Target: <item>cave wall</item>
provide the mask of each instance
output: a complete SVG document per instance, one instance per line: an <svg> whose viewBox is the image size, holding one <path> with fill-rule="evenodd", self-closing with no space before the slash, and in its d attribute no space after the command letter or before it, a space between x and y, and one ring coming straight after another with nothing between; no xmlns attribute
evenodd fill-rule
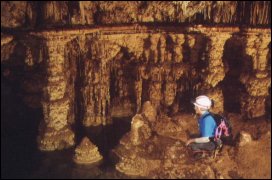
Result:
<svg viewBox="0 0 272 180"><path fill-rule="evenodd" d="M271 93L271 57L270 53L271 31L268 27L271 17L264 12L270 12L267 2L253 3L246 2L239 3L232 2L231 7L242 8L241 12L237 13L235 8L228 12L223 10L225 2L220 6L211 6L216 8L211 10L208 2L202 2L193 4L196 9L192 12L188 10L190 3L146 2L73 2L59 2L51 1L40 4L29 2L6 2L1 2L1 43L1 76L14 83L16 87L22 89L21 96L27 105L33 108L41 108L43 112L39 130L38 142L40 150L49 150L62 149L74 145L75 141L74 127L76 122L85 126L107 125L111 123L111 117L128 117L141 110L143 102L150 100L157 110L162 113L173 114L178 111L191 112L192 108L190 100L200 94L206 94L215 100L214 112L240 112L247 120L265 115L269 105ZM198 23L200 14L204 15L204 19L213 24L208 26L182 24L186 22ZM134 23L136 22L184 22L180 24L156 24L135 24L115 25L121 23ZM264 15L254 19L260 13L259 8L268 8L263 11ZM244 7L252 7L249 14L245 13ZM77 25L95 25L97 24L107 24L99 26L74 26ZM253 27L257 25L265 26L261 28ZM223 22L224 26L215 26ZM226 26L233 23L239 25ZM168 5L170 9L164 12ZM232 103L238 105L233 108ZM175 7L172 13L171 6Z"/></svg>
<svg viewBox="0 0 272 180"><path fill-rule="evenodd" d="M270 1L183 1L133 1L129 2L111 1L78 1L74 2L64 1L48 1L44 2L22 1L1 1L1 27L6 28L27 28L50 27L86 25L94 25L144 23L178 23L201 24L209 24L214 25L219 24L238 25L236 24L254 26L269 26L271 22L271 5Z"/></svg>

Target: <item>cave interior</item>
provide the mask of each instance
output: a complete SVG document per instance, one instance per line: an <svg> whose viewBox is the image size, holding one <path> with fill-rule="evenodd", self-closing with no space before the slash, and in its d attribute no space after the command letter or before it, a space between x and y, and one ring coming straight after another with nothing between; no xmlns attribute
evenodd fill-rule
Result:
<svg viewBox="0 0 272 180"><path fill-rule="evenodd" d="M195 113L191 101L199 95L206 94L216 102L212 112L224 114L242 123L257 122L265 119L266 123L271 123L271 1L169 1L151 2L137 1L133 2L89 1L62 2L54 1L37 2L25 1L1 1L1 170L5 173L0 177L8 178L29 177L30 172L38 172L41 163L48 168L49 162L58 161L72 165L69 158L75 147L86 137L97 146L104 159L102 167L115 166L110 156L112 149L123 143L126 134L135 132L131 121L142 113L145 102L150 102L154 108L158 119L188 116ZM131 174L171 178L172 176L154 174L145 171L137 172L124 161L117 166L117 170L126 174ZM183 141L170 133L175 133L175 130L160 130L166 126L156 122L151 131ZM47 177L67 177L56 171ZM82 177L83 173L76 169L75 177ZM144 148L144 142L139 142L138 149ZM66 157L60 160L61 153ZM87 177L100 177L96 174ZM46 161L50 155L51 161ZM236 175L229 175L232 179ZM184 129L178 133L184 133ZM130 167L129 171L125 167Z"/></svg>

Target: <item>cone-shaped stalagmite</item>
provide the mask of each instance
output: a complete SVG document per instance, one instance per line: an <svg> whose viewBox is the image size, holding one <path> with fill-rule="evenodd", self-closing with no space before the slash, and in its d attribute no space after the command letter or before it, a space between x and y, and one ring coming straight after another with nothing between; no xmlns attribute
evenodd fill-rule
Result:
<svg viewBox="0 0 272 180"><path fill-rule="evenodd" d="M75 150L75 154L73 159L75 163L80 164L91 164L100 162L103 158L100 154L98 150L97 146L96 146L86 137L84 137L79 145L77 146Z"/></svg>

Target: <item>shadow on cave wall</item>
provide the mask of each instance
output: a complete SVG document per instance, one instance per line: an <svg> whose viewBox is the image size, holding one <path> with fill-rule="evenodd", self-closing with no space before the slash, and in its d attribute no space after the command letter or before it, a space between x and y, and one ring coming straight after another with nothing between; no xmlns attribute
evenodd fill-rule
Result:
<svg viewBox="0 0 272 180"><path fill-rule="evenodd" d="M195 113L194 107L191 102L198 96L202 94L200 90L203 86L199 87L196 85L202 84L204 80L205 76L202 72L208 68L208 62L207 51L206 47L208 46L209 40L204 34L186 34L185 37L185 41L182 46L183 64L184 66L188 66L184 76L180 78L177 82L180 89L177 93L177 98L179 102L180 111L187 113ZM195 42L191 48L189 44L190 42L191 44L189 35L196 37L195 38Z"/></svg>
<svg viewBox="0 0 272 180"><path fill-rule="evenodd" d="M39 166L36 166L40 159L36 141L38 134L39 124L43 118L42 105L41 107L42 86L44 78L44 63L39 61L39 49L45 45L37 39L31 39L25 44L20 42L17 38L15 42L16 43L15 47L11 54L6 61L3 61L1 65L1 177L6 178L19 178L26 177L31 172ZM32 53L33 58L29 65L29 61L25 62L27 51L27 46L36 47L35 51ZM8 53L4 51L0 53ZM41 53L46 53L42 51Z"/></svg>
<svg viewBox="0 0 272 180"><path fill-rule="evenodd" d="M224 100L224 111L229 112L237 113L241 113L241 107L240 98L243 93L247 93L244 84L241 83L239 79L241 75L244 71L247 71L247 73L251 73L248 71L252 70L252 61L248 55L246 55L245 50L245 46L244 48L245 43L243 40L238 38L237 36L233 35L231 38L226 41L224 48L223 57L222 59L224 64L225 72L226 72L225 77L221 83L220 84L223 92Z"/></svg>
<svg viewBox="0 0 272 180"><path fill-rule="evenodd" d="M38 126L42 116L42 110L29 108L22 100L21 96L19 96L21 90L16 83L11 82L3 77L1 72L1 178L20 178L25 177L31 172L35 169L35 163L38 163L37 152L38 154L36 138L38 134Z"/></svg>

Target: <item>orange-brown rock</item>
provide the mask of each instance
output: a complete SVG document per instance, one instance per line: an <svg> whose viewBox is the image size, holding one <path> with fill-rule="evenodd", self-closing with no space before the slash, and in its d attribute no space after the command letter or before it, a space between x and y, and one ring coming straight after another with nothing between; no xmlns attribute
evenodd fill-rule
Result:
<svg viewBox="0 0 272 180"><path fill-rule="evenodd" d="M103 158L100 154L98 150L97 146L96 146L86 137L84 137L81 142L76 148L75 150L75 154L73 159L75 163L80 164L91 164L101 162L101 161Z"/></svg>
<svg viewBox="0 0 272 180"><path fill-rule="evenodd" d="M43 151L49 151L60 150L68 148L74 145L74 132L73 132L69 129L71 128L65 127L59 130L56 130L52 128L48 127L42 127L41 125L40 130L40 134L37 139L39 149Z"/></svg>

